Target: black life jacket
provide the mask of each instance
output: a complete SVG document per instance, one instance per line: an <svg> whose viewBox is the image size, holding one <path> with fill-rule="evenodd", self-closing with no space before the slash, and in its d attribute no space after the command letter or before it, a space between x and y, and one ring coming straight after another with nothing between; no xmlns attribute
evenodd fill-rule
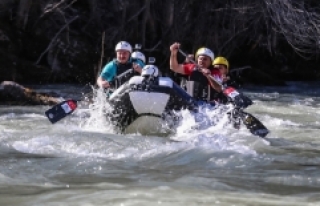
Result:
<svg viewBox="0 0 320 206"><path fill-rule="evenodd" d="M215 91L215 92L212 97L213 97L214 100L221 103L225 104L229 102L229 97L228 97L222 92L224 91L220 92ZM236 86L235 85L235 81L231 79L230 78L227 82L223 82L223 87L226 88L229 86L236 88L238 87Z"/></svg>
<svg viewBox="0 0 320 206"><path fill-rule="evenodd" d="M112 88L115 89L119 88L121 85L127 81L132 77L137 75L141 75L139 73L133 70L133 63L130 61L124 64L119 63L117 60L114 60L114 64L116 67L116 76L114 80L113 81ZM132 71L122 76L120 75L130 70L131 69Z"/></svg>
<svg viewBox="0 0 320 206"><path fill-rule="evenodd" d="M197 100L206 101L210 101L214 100L214 96L216 96L217 91L214 90L209 84L208 78L204 76L201 72L196 69L195 70L191 72L190 76L188 76L185 82L186 85L182 87L187 90L187 92ZM209 68L210 72L213 68L213 66L210 66Z"/></svg>

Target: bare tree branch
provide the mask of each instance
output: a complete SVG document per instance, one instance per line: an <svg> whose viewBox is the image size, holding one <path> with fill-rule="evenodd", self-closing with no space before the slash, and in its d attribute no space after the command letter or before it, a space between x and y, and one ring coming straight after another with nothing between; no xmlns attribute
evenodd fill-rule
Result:
<svg viewBox="0 0 320 206"><path fill-rule="evenodd" d="M42 58L49 50L53 45L54 42L62 31L66 28L67 28L69 24L70 24L78 18L78 16L76 16L74 17L65 24L56 34L53 38L50 43L47 47L45 51L42 52L38 59L35 63L36 65L39 64L39 63Z"/></svg>

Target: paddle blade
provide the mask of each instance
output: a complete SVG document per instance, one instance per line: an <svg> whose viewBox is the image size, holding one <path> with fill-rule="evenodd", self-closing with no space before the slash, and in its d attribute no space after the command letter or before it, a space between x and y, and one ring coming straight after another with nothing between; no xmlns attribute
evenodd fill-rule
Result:
<svg viewBox="0 0 320 206"><path fill-rule="evenodd" d="M244 124L249 129L251 133L260 137L265 137L269 132L269 131L257 118L250 114L245 112L242 112L241 118Z"/></svg>
<svg viewBox="0 0 320 206"><path fill-rule="evenodd" d="M237 91L235 88L231 87L227 87L227 88L223 90L223 93L234 103L236 107L244 109L253 104L252 100L248 97Z"/></svg>
<svg viewBox="0 0 320 206"><path fill-rule="evenodd" d="M49 121L53 124L57 122L73 112L77 107L77 101L75 100L66 100L56 105L49 109L50 110L45 111L45 115L48 117Z"/></svg>

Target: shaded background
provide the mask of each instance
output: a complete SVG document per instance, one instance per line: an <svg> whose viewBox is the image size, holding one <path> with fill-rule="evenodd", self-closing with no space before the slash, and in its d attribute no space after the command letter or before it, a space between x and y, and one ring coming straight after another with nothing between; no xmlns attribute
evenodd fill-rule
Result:
<svg viewBox="0 0 320 206"><path fill-rule="evenodd" d="M231 64L231 69L247 66L252 67L238 73L244 81L259 84L275 84L288 80L320 80L320 70L318 64L320 41L319 31L320 17L319 1L313 0L252 0L248 1L222 0L207 1L201 0L138 0L134 1L124 0L1 0L0 5L0 81L11 80L21 83L35 83L39 84L52 83L94 83L97 75L102 67L114 57L114 46L118 41L125 40L132 44L141 43L146 56L155 56L159 67L166 76L173 76L169 69L169 45L176 41L182 43L182 49L188 53L193 53L200 47L205 46L211 48L216 55L222 55L228 58ZM184 59L181 55L179 61Z"/></svg>

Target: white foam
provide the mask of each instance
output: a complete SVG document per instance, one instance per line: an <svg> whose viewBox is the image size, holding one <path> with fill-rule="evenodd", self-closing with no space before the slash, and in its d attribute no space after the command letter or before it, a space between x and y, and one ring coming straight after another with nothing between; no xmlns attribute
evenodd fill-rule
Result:
<svg viewBox="0 0 320 206"><path fill-rule="evenodd" d="M111 107L107 100L106 94L104 90L100 88L96 89L92 88L93 90L93 103L89 105L89 108L85 111L89 116L89 118L83 119L80 124L81 128L88 131L94 131L103 132L114 133L114 129L110 122L107 121L106 114L110 111Z"/></svg>

